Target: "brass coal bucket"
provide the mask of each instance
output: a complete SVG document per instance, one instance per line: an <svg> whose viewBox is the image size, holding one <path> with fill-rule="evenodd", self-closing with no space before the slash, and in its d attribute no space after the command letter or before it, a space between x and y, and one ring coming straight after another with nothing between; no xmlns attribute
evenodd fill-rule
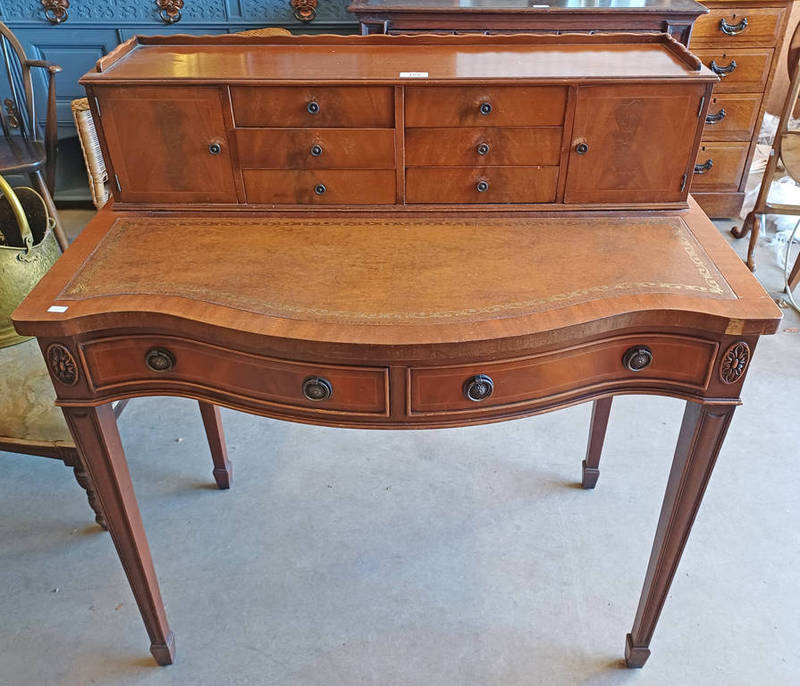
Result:
<svg viewBox="0 0 800 686"><path fill-rule="evenodd" d="M60 256L60 250L53 231L55 220L49 216L43 198L33 189L26 187L11 188L5 179L0 176L0 278L0 347L10 346L28 339L16 333L11 320L11 314Z"/></svg>

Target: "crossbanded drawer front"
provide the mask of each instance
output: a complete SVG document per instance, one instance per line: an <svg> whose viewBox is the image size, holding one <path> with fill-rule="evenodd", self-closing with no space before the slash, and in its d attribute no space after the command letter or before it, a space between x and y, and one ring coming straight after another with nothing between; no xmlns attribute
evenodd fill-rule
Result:
<svg viewBox="0 0 800 686"><path fill-rule="evenodd" d="M513 360L446 367L413 368L409 370L407 405L410 413L441 414L470 411L478 412L504 406L529 402L582 388L589 389L607 383L624 382L633 386L650 382L670 382L687 390L700 390L706 388L717 350L717 343L689 337L653 334L648 336L622 336L608 340L581 345L562 351ZM626 354L645 348L651 357L647 366L639 371L633 371L626 366ZM478 400L468 397L474 390L469 388L474 380L483 384Z"/></svg>
<svg viewBox="0 0 800 686"><path fill-rule="evenodd" d="M734 191L738 190L744 169L749 147L749 142L707 142L703 141L699 149L691 185L691 190L727 190Z"/></svg>
<svg viewBox="0 0 800 686"><path fill-rule="evenodd" d="M474 165L487 166L498 165L517 166L540 165L559 165L562 134L562 127L518 128L473 127L469 128L408 128L405 133L405 157L407 166L465 166Z"/></svg>
<svg viewBox="0 0 800 686"><path fill-rule="evenodd" d="M711 100L707 114L703 135L703 141L750 141L755 125L762 98L762 94L741 94L737 93L723 94L714 93Z"/></svg>
<svg viewBox="0 0 800 686"><path fill-rule="evenodd" d="M298 205L321 204L394 204L396 200L396 179L395 170L278 170L246 169L242 171L247 202L253 204L281 204Z"/></svg>
<svg viewBox="0 0 800 686"><path fill-rule="evenodd" d="M414 167L406 169L406 202L410 204L429 203L498 203L502 204L517 203L537 203L554 202L559 168L552 166L534 167L450 167Z"/></svg>
<svg viewBox="0 0 800 686"><path fill-rule="evenodd" d="M312 411L388 415L388 374L385 368L307 364L235 351L188 339L170 336L128 336L98 340L83 344L81 351L88 361L93 387L99 390L164 381L190 385L207 386L210 368L218 371L214 378L214 390L248 396L281 406L297 407ZM319 389L326 390L323 381L329 386L329 396L315 400L308 397L320 396ZM308 388L307 380L313 380L314 387Z"/></svg>
<svg viewBox="0 0 800 686"><path fill-rule="evenodd" d="M766 83L772 58L773 49L731 47L731 49L699 49L693 51L705 65L720 76L720 82L714 85L714 93L737 92L763 92Z"/></svg>
<svg viewBox="0 0 800 686"><path fill-rule="evenodd" d="M238 159L240 168L271 169L391 169L395 167L395 134L393 129L347 129L303 128L281 129L244 128L233 131L238 151Z"/></svg>
<svg viewBox="0 0 800 686"><path fill-rule="evenodd" d="M564 118L567 92L566 88L558 86L524 87L504 86L473 86L446 87L407 87L405 93L405 127L497 126L562 126Z"/></svg>
<svg viewBox="0 0 800 686"><path fill-rule="evenodd" d="M741 43L760 46L771 47L776 44L785 8L780 7L758 8L738 8L713 9L708 13L697 18L692 31L691 45L693 49L701 44L728 45Z"/></svg>
<svg viewBox="0 0 800 686"><path fill-rule="evenodd" d="M388 128L394 127L394 102L393 89L389 87L355 86L311 86L265 87L234 86L230 88L235 125L242 127L343 127Z"/></svg>

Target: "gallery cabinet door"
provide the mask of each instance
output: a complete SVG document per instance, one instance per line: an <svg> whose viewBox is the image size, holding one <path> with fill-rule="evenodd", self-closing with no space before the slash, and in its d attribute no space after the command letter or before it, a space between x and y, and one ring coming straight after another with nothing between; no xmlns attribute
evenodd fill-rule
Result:
<svg viewBox="0 0 800 686"><path fill-rule="evenodd" d="M110 158L112 188L116 185L116 196L123 202L185 203L225 204L237 202L231 152L227 139L221 94L218 87L109 86L95 89L99 119Z"/></svg>
<svg viewBox="0 0 800 686"><path fill-rule="evenodd" d="M580 86L577 92L575 115L565 190L565 203L631 203L653 201L674 202L683 200L687 194L698 143L698 117L704 116L706 85L666 85L648 87L620 85Z"/></svg>

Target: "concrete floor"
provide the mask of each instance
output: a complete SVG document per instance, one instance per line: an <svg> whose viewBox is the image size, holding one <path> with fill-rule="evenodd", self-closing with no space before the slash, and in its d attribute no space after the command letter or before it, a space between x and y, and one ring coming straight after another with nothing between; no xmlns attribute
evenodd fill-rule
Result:
<svg viewBox="0 0 800 686"><path fill-rule="evenodd" d="M623 397L615 400L600 480L593 493L577 488L589 416L589 405L510 423L454 430L399 432L337 430L278 422L222 410L235 474L232 491L216 491L197 406L183 399L143 399L132 402L119 423L179 653L175 665L160 669L149 659L147 638L109 536L98 528L71 473L55 460L0 453L0 685L356 685L485 686L593 684L700 685L794 685L800 681L800 560L797 390L800 386L800 319L789 311L780 332L760 344L735 418L651 647L654 654L642 671L624 669L620 657L635 611L683 407L681 401L652 397ZM776 295L780 275L769 252L761 250L758 275Z"/></svg>

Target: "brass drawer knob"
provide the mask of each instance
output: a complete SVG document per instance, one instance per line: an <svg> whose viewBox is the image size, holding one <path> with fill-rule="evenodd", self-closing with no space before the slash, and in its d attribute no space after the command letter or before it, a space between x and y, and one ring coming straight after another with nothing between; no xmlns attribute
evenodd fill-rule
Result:
<svg viewBox="0 0 800 686"><path fill-rule="evenodd" d="M487 375L483 374L479 374L472 377L465 382L463 389L464 396L469 400L475 402L479 402L488 398L492 395L494 388L493 380Z"/></svg>
<svg viewBox="0 0 800 686"><path fill-rule="evenodd" d="M476 187L477 191L482 193L487 191L489 187L489 183L486 181L481 180L477 183Z"/></svg>
<svg viewBox="0 0 800 686"><path fill-rule="evenodd" d="M646 346L635 346L627 350L624 355L622 361L624 366L630 371L637 372L644 370L652 363L653 355L650 349Z"/></svg>
<svg viewBox="0 0 800 686"><path fill-rule="evenodd" d="M485 102L480 104L479 108L480 114L485 115L489 115L492 111L492 106L489 102Z"/></svg>
<svg viewBox="0 0 800 686"><path fill-rule="evenodd" d="M733 36L742 32L748 27L748 21L747 17L743 17L737 24L731 24L727 22L725 18L722 18L719 25L720 30L725 34Z"/></svg>
<svg viewBox="0 0 800 686"><path fill-rule="evenodd" d="M315 185L314 190L315 194L319 195L323 195L326 191L327 190L325 185L321 183Z"/></svg>
<svg viewBox="0 0 800 686"><path fill-rule="evenodd" d="M314 115L320 112L320 107L317 102L312 100L308 103L306 108L308 113Z"/></svg>
<svg viewBox="0 0 800 686"><path fill-rule="evenodd" d="M490 147L487 143L486 143L482 143L477 146L477 153L482 156L484 156L489 153Z"/></svg>
<svg viewBox="0 0 800 686"><path fill-rule="evenodd" d="M322 155L323 151L322 147L318 144L314 144L311 148L310 151L311 155L315 157L318 157Z"/></svg>
<svg viewBox="0 0 800 686"><path fill-rule="evenodd" d="M148 350L145 356L145 364L152 372L164 372L172 370L175 366L176 361L174 355L167 349L155 347Z"/></svg>
<svg viewBox="0 0 800 686"><path fill-rule="evenodd" d="M699 175L705 174L713 168L713 159L709 158L705 163L694 165L694 174Z"/></svg>
<svg viewBox="0 0 800 686"><path fill-rule="evenodd" d="M322 401L331 397L332 393L332 386L329 381L321 377L310 377L305 379L302 385L302 391L305 398L311 401Z"/></svg>
<svg viewBox="0 0 800 686"><path fill-rule="evenodd" d="M220 144L215 142L211 143L208 147L209 153L213 155L217 155L221 153L222 148Z"/></svg>
<svg viewBox="0 0 800 686"><path fill-rule="evenodd" d="M578 143L575 148L576 153L580 155L583 155L587 153L589 148L588 144L584 142L580 143Z"/></svg>

